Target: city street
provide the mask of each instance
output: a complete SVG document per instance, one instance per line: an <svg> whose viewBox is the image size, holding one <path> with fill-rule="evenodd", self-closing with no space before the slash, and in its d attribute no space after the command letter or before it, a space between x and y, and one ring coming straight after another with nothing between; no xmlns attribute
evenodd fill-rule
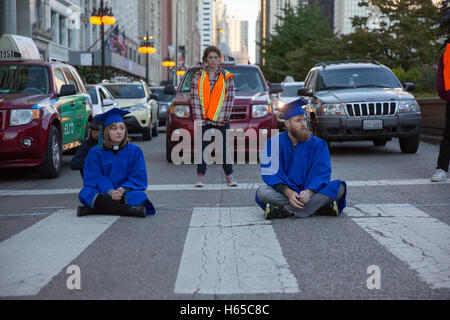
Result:
<svg viewBox="0 0 450 320"><path fill-rule="evenodd" d="M104 216L77 217L78 195L82 182L79 172L69 170L71 155L64 155L62 172L57 179L40 179L32 169L0 169L0 299L216 299L220 300L239 299L450 299L450 180L440 183L430 183L430 176L434 173L439 146L422 142L416 154L401 154L397 138L377 148L370 142L331 143L333 179L345 180L348 184L347 207L339 217L315 216L304 219L265 220L254 199L256 189L261 182L258 165L234 165L234 175L240 186L233 188L227 187L221 165L208 166L205 188L194 188L196 166L167 164L165 154L165 129L151 141L143 141L141 137L132 135L133 141L143 149L147 166L149 187L147 194L157 209L156 215L143 218Z"/></svg>

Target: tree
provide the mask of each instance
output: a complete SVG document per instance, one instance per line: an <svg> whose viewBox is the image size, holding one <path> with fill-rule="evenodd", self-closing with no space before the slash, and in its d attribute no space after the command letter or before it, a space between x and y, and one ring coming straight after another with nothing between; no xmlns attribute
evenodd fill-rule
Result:
<svg viewBox="0 0 450 320"><path fill-rule="evenodd" d="M315 6L311 7L298 6L296 7L288 6L282 10L282 15L279 17L280 23L274 27L274 33L267 38L264 44L258 44L261 46L265 63L261 68L267 78L273 81L282 81L286 75L293 75L294 78L303 79L306 74L300 74L297 71L304 73L304 69L312 67L309 64L306 68L298 67L298 62L295 57L291 52L296 52L311 43L316 43L321 40L325 43L327 38L334 38L333 33L324 17L320 8ZM293 59L297 68L291 65ZM287 59L288 55L292 59Z"/></svg>
<svg viewBox="0 0 450 320"><path fill-rule="evenodd" d="M439 34L439 24L441 17L439 9L443 4L443 0L439 1L438 6L434 5L432 0L371 0L361 2L359 6L375 6L381 15L379 25L369 26L369 18L355 17L352 22L355 29L355 33L341 37L348 45L350 49L363 55L368 55L378 59L392 67L401 67L406 71L415 66L435 63L439 58L442 39Z"/></svg>

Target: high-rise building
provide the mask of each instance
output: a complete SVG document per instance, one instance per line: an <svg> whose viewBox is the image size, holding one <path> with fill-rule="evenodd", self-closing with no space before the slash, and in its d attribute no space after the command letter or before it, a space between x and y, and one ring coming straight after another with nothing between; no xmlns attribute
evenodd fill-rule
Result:
<svg viewBox="0 0 450 320"><path fill-rule="evenodd" d="M237 12L232 13L234 14L228 16L227 20L229 31L229 46L234 58L237 63L248 63L249 59L248 52L248 20L241 20Z"/></svg>
<svg viewBox="0 0 450 320"><path fill-rule="evenodd" d="M334 30L334 25L335 17L334 19L335 9L335 3L340 3L348 1L346 0L308 0L309 5L314 5L319 6L322 10L324 18L328 21L331 30Z"/></svg>
<svg viewBox="0 0 450 320"><path fill-rule="evenodd" d="M213 0L198 0L199 2L198 27L200 35L201 47L201 52L203 52L206 47L211 45L214 43L213 36L213 25L214 13L213 8L214 10Z"/></svg>
<svg viewBox="0 0 450 320"><path fill-rule="evenodd" d="M361 7L357 5L362 1L360 0L336 0L335 3L334 29L335 33L344 34L348 34L353 32L352 21L351 23L351 18L355 16L367 17L368 13L367 7Z"/></svg>

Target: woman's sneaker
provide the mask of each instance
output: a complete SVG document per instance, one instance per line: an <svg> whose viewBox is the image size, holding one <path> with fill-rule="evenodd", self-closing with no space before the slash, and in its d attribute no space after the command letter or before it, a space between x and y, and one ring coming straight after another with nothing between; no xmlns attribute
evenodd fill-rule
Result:
<svg viewBox="0 0 450 320"><path fill-rule="evenodd" d="M231 187L235 187L239 185L238 184L233 178L232 174L226 176L227 185Z"/></svg>
<svg viewBox="0 0 450 320"><path fill-rule="evenodd" d="M196 187L204 187L204 175L202 174L197 174L197 179L195 184L193 185Z"/></svg>
<svg viewBox="0 0 450 320"><path fill-rule="evenodd" d="M434 182L441 182L446 181L447 177L447 172L441 169L437 169L433 176L431 177L431 181Z"/></svg>

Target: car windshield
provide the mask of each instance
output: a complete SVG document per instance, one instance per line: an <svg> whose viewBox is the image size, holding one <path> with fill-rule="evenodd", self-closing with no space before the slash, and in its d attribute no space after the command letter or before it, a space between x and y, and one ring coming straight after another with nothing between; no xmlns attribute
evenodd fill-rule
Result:
<svg viewBox="0 0 450 320"><path fill-rule="evenodd" d="M89 87L88 86L87 91L91 98L93 104L98 104L98 100L97 97L95 87Z"/></svg>
<svg viewBox="0 0 450 320"><path fill-rule="evenodd" d="M400 88L402 87L400 83L392 72L386 69L362 68L354 68L352 69L328 70L320 71L317 78L317 91L335 89L360 88L366 87L368 88L372 87L389 88Z"/></svg>
<svg viewBox="0 0 450 320"><path fill-rule="evenodd" d="M145 92L143 86L138 84L119 84L121 85L113 84L103 84L113 96L114 98L119 99L134 99L145 98Z"/></svg>
<svg viewBox="0 0 450 320"><path fill-rule="evenodd" d="M222 68L230 72L234 75L234 81L235 91L240 91L261 92L265 91L265 87L263 83L263 80L260 74L256 68L252 68L235 66L226 66ZM182 92L190 92L190 88L193 74L198 71L198 67L190 70L185 76L180 90Z"/></svg>
<svg viewBox="0 0 450 320"><path fill-rule="evenodd" d="M39 66L18 64L16 65L0 65L0 94L49 94L50 90L48 70L45 66Z"/></svg>
<svg viewBox="0 0 450 320"><path fill-rule="evenodd" d="M151 88L152 93L157 94L158 94L159 98L159 100L157 101L164 102L168 102L172 101L173 97L172 95L168 95L164 94L164 88Z"/></svg>
<svg viewBox="0 0 450 320"><path fill-rule="evenodd" d="M290 85L288 86L283 86L283 91L280 96L283 97L298 97L298 92L297 94L298 89L305 87L302 85Z"/></svg>

